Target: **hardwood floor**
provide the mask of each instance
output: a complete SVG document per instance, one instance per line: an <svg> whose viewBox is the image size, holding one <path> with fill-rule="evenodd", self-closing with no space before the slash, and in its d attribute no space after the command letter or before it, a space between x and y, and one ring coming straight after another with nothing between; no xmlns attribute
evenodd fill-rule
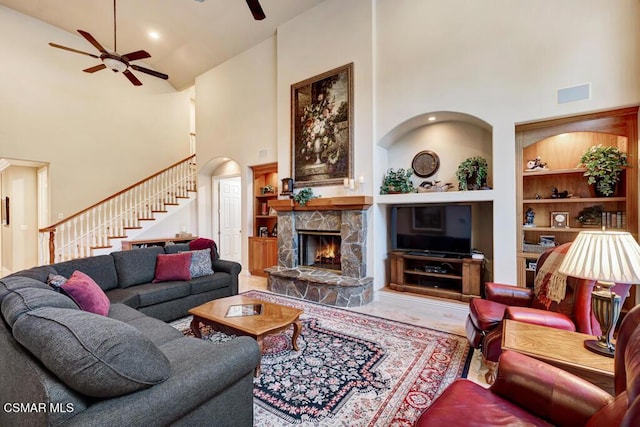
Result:
<svg viewBox="0 0 640 427"><path fill-rule="evenodd" d="M373 302L361 307L349 308L351 310L380 317L394 320L465 336L465 323L468 312L468 303L465 303L442 299L413 295L409 293L384 289L377 292ZM244 292L250 290L256 290L267 291L267 279L263 277L240 274L239 279L239 291ZM488 387L484 379L484 375L487 369L482 367L480 355L477 350L473 356L468 378L481 385Z"/></svg>

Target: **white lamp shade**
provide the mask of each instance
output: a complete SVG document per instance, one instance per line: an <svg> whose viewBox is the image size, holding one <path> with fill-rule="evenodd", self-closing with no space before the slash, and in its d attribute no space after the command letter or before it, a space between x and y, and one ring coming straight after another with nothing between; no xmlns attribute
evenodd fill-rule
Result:
<svg viewBox="0 0 640 427"><path fill-rule="evenodd" d="M559 273L578 278L626 284L640 284L640 246L629 232L599 231L581 231L565 256L559 269Z"/></svg>

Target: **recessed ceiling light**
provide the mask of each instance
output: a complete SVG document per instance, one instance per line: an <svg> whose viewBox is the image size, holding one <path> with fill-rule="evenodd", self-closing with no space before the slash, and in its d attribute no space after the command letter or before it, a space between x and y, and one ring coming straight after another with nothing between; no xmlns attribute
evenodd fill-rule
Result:
<svg viewBox="0 0 640 427"><path fill-rule="evenodd" d="M430 116L429 118L428 116L428 121L435 121L436 119L436 117L434 116Z"/></svg>
<svg viewBox="0 0 640 427"><path fill-rule="evenodd" d="M148 36L153 39L158 39L160 38L160 34L158 32L154 31L149 31Z"/></svg>

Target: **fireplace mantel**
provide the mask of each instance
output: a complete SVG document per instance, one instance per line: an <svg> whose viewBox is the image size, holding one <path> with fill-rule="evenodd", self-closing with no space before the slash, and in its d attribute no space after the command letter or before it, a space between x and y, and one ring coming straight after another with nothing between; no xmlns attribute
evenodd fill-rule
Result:
<svg viewBox="0 0 640 427"><path fill-rule="evenodd" d="M364 210L369 208L373 202L372 196L339 196L337 197L318 198L308 201L305 206L301 206L292 199L280 200L269 200L268 206L278 212L297 211L316 211L339 210Z"/></svg>

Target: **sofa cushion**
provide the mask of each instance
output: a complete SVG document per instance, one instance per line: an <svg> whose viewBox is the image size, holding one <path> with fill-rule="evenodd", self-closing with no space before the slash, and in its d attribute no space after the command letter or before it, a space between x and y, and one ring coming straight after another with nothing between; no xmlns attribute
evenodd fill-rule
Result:
<svg viewBox="0 0 640 427"><path fill-rule="evenodd" d="M19 318L26 313L32 310L43 307L52 307L74 309L78 310L78 307L72 299L51 289L31 288L23 288L14 290L3 299L1 306L1 312L6 322L12 327Z"/></svg>
<svg viewBox="0 0 640 427"><path fill-rule="evenodd" d="M136 286L135 290L138 295L138 308L158 304L167 301L169 301L188 296L191 292L189 282L185 281L170 281L166 282L145 284Z"/></svg>
<svg viewBox="0 0 640 427"><path fill-rule="evenodd" d="M108 315L110 302L102 289L87 275L80 271L75 271L67 281L61 287L62 292L71 297L82 310L87 311L104 316Z"/></svg>
<svg viewBox="0 0 640 427"><path fill-rule="evenodd" d="M220 272L216 272L212 275L208 276L204 276L193 279L189 281L191 288L191 294L198 294L211 291L222 288L229 287L231 281L229 273Z"/></svg>
<svg viewBox="0 0 640 427"><path fill-rule="evenodd" d="M7 277L15 277L15 276L31 278L43 283L46 283L49 274L56 274L58 273L55 268L50 265L45 265L43 266L38 266L34 267L14 273Z"/></svg>
<svg viewBox="0 0 640 427"><path fill-rule="evenodd" d="M147 338L137 329L120 321L82 311L57 308L39 308L24 315L14 323L13 336L70 388L89 396L102 398L118 396L150 387L166 380L170 374L170 364L165 355Z"/></svg>
<svg viewBox="0 0 640 427"><path fill-rule="evenodd" d="M175 254L158 254L156 263L155 276L153 280L154 283L169 281L185 281L191 279L190 269L191 259L192 257L191 252L182 252Z"/></svg>
<svg viewBox="0 0 640 427"><path fill-rule="evenodd" d="M68 278L72 275L74 271L78 270L84 273L90 277L104 290L115 289L118 285L118 278L113 258L108 255L99 255L85 258L80 258L55 264L55 268L58 273Z"/></svg>
<svg viewBox="0 0 640 427"><path fill-rule="evenodd" d="M0 279L0 301L1 301L14 290L26 288L38 288L46 290L52 290L44 281L39 281L35 279L29 277L16 275L12 275Z"/></svg>
<svg viewBox="0 0 640 427"><path fill-rule="evenodd" d="M189 269L190 270L191 278L195 278L209 275L213 274L211 255L211 251L208 247L207 249L190 251L191 255L191 261Z"/></svg>
<svg viewBox="0 0 640 427"><path fill-rule="evenodd" d="M135 285L152 282L155 276L156 260L158 254L165 253L161 246L152 247L128 250L129 251L121 251L110 253L114 260L118 277L118 286L124 288Z"/></svg>

